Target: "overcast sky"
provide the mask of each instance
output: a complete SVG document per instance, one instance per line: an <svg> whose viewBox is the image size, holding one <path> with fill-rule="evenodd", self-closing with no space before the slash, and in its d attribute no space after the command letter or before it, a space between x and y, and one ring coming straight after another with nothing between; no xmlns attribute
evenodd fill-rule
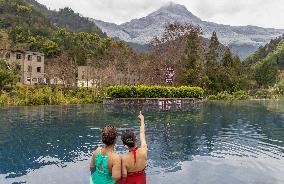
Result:
<svg viewBox="0 0 284 184"><path fill-rule="evenodd" d="M233 25L253 25L265 27L284 28L284 0L171 0L173 2L184 5L194 14L204 20L219 23ZM156 10L163 5L169 2L168 0L39 0L37 1L53 9L63 8L67 6L70 7L77 12L85 16L109 22L119 23L123 23L132 19L142 17Z"/></svg>

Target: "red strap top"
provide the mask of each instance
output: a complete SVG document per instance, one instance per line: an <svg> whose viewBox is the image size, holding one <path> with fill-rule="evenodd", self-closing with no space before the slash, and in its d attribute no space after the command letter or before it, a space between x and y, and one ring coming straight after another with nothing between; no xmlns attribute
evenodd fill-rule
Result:
<svg viewBox="0 0 284 184"><path fill-rule="evenodd" d="M134 161L136 165L137 157L137 153L138 147L137 146L131 151L129 152L133 152L134 157Z"/></svg>

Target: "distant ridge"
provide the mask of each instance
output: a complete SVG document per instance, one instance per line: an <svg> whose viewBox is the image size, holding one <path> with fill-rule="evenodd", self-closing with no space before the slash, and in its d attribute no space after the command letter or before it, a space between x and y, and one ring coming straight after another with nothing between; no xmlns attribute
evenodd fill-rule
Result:
<svg viewBox="0 0 284 184"><path fill-rule="evenodd" d="M213 23L204 21L194 15L184 6L170 2L145 17L134 19L130 21L119 25L98 20L93 20L104 33L111 37L116 37L127 42L143 45L148 44L151 39L162 34L165 25L173 22L188 23L198 25L202 28L205 38L209 38L212 34L213 30L217 32L220 41L231 48L238 55L243 58L256 51L259 47L264 45L271 40L284 34L284 30L269 28L263 28L255 26L232 26Z"/></svg>
<svg viewBox="0 0 284 184"><path fill-rule="evenodd" d="M35 0L22 0L32 5L38 9L54 23L57 25L65 28L69 31L78 32L94 32L101 36L106 36L96 24L88 18L86 17L81 16L79 13L75 13L71 8L66 7L57 11L48 9L47 7L39 3Z"/></svg>

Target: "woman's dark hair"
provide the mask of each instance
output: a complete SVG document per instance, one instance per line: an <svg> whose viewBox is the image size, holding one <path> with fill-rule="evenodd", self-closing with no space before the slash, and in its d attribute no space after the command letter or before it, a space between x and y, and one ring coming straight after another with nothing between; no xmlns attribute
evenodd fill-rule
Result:
<svg viewBox="0 0 284 184"><path fill-rule="evenodd" d="M130 148L134 147L136 144L136 137L133 131L129 130L125 130L127 131L122 132L122 137L121 137L123 144L129 147Z"/></svg>
<svg viewBox="0 0 284 184"><path fill-rule="evenodd" d="M102 142L107 146L113 145L115 142L117 137L117 133L116 128L112 125L106 125L102 130L102 135L101 133L102 138Z"/></svg>

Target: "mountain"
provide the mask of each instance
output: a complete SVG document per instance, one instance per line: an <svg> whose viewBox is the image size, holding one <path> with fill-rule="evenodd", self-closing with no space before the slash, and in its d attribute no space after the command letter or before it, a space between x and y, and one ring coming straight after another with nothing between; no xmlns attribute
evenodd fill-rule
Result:
<svg viewBox="0 0 284 184"><path fill-rule="evenodd" d="M189 23L200 26L203 31L203 36L207 38L211 37L213 31L217 32L220 41L231 48L236 54L243 58L256 51L259 47L264 45L272 39L280 36L284 34L284 30L278 29L255 27L257 26L231 26L204 21L191 13L185 6L173 3L169 3L156 11L142 18L134 19L130 21L119 25L98 20L93 20L99 28L109 36L112 37L117 37L125 41L143 45L148 44L153 37L161 35L164 30L165 25L175 22L185 23Z"/></svg>
<svg viewBox="0 0 284 184"><path fill-rule="evenodd" d="M275 39L273 39L268 43L264 46L260 47L254 54L252 54L243 61L244 66L246 67L249 73L256 82L257 85L262 87L274 86L277 92L278 93L282 93L283 91L281 87L284 83L283 84L284 78L284 36L282 36Z"/></svg>
<svg viewBox="0 0 284 184"><path fill-rule="evenodd" d="M270 58L276 58L276 62L279 70L284 70L284 34L283 36L273 39L268 43L264 46L260 47L256 52L248 57L244 60L244 64L247 66L251 66L256 65L266 60L270 63L273 59Z"/></svg>
<svg viewBox="0 0 284 184"><path fill-rule="evenodd" d="M82 16L78 13L76 13L70 8L66 7L57 11L48 9L47 7L39 3L35 0L23 0L26 2L32 5L39 10L52 21L55 25L60 26L68 30L68 31L77 32L87 32L89 33L94 32L101 36L106 37L106 36L95 23L88 18Z"/></svg>
<svg viewBox="0 0 284 184"><path fill-rule="evenodd" d="M41 52L45 54L46 61L50 59L54 59L58 57L80 65L84 65L88 63L94 63L105 66L106 60L101 59L107 55L107 51L111 51L114 47L117 52L116 55L123 54L128 48L122 43L98 34L101 33L100 29L96 27L94 23L77 14L72 10L68 8L64 10L67 14L54 11L50 11L41 5L32 0L0 0L0 49L25 50L36 52ZM47 15L49 13L53 14L57 13L63 17L57 16L55 20ZM87 29L88 31L82 33L82 29ZM69 17L74 17L74 22L73 20ZM80 26L77 29L76 26Z"/></svg>

